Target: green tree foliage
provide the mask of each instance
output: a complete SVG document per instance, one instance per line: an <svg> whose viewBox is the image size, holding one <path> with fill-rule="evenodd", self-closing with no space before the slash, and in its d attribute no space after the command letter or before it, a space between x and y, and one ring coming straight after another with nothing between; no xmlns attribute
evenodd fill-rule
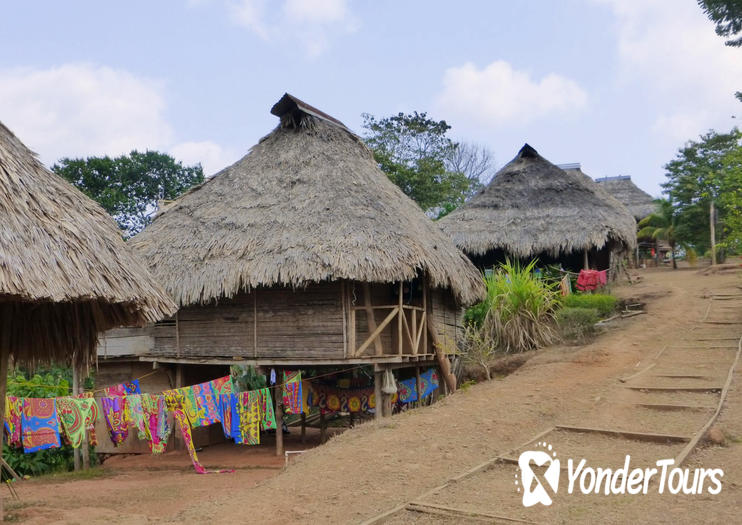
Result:
<svg viewBox="0 0 742 525"><path fill-rule="evenodd" d="M737 128L727 133L718 133L712 130L701 136L699 141L690 141L678 151L677 157L665 166L667 182L662 185L665 191L676 206L677 218L674 231L676 240L694 246L701 254L710 248L709 225L709 209L712 199L718 211L718 221L723 224L730 209L730 205L724 206L720 199L722 193L730 190L730 183L727 179L729 170L725 168L725 162L729 162L729 155L739 150L742 134ZM716 233L723 235L723 231Z"/></svg>
<svg viewBox="0 0 742 525"><path fill-rule="evenodd" d="M169 155L154 151L139 152L133 151L128 155L124 155L114 158L106 157L90 157L86 159L61 159L52 169L99 203L116 221L126 237L130 237L141 231L151 220L160 200L171 200L176 198L192 186L203 182L204 178L201 165L184 166Z"/></svg>
<svg viewBox="0 0 742 525"><path fill-rule="evenodd" d="M738 47L742 46L742 0L698 0L698 3L710 20L716 24L716 33L720 36L730 38L725 43L729 46Z"/></svg>
<svg viewBox="0 0 742 525"><path fill-rule="evenodd" d="M720 197L720 206L725 211L724 230L724 240L721 246L732 253L742 253L742 147L738 147L727 154L722 161L722 179Z"/></svg>
<svg viewBox="0 0 742 525"><path fill-rule="evenodd" d="M400 113L394 116L378 119L368 114L363 114L363 126L366 131L365 141L372 150L379 166L402 191L416 202L425 211L433 211L437 214L449 211L461 204L470 193L475 185L463 172L450 169L449 162L455 154L459 146L446 135L451 128L444 120L436 121L429 118L426 113L415 112L411 114Z"/></svg>
<svg viewBox="0 0 742 525"><path fill-rule="evenodd" d="M676 232L677 214L674 206L671 200L667 199L656 199L655 202L658 211L647 216L638 223L639 230L637 234L637 238L643 238L667 241L671 249L673 268L677 269L675 257L675 250L677 242Z"/></svg>

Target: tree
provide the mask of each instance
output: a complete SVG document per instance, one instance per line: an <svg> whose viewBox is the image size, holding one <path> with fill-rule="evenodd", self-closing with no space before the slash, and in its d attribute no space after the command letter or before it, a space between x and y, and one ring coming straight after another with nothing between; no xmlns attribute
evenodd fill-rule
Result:
<svg viewBox="0 0 742 525"><path fill-rule="evenodd" d="M738 47L742 46L742 0L698 0L698 3L710 20L716 24L716 35L731 38L724 43L728 46Z"/></svg>
<svg viewBox="0 0 742 525"><path fill-rule="evenodd" d="M85 159L62 158L52 169L100 204L116 221L126 238L137 234L149 223L157 210L159 201L175 199L195 184L203 183L204 177L201 165L184 166L168 154L152 151L141 152L133 151L128 155L124 155L114 158L106 157L89 157Z"/></svg>
<svg viewBox="0 0 742 525"><path fill-rule="evenodd" d="M675 250L677 242L675 231L675 227L677 218L675 208L671 200L667 199L656 199L655 202L658 211L647 216L638 223L639 229L637 236L639 238L650 238L654 240L663 240L668 242L671 250L673 269L677 269L677 265L675 257Z"/></svg>
<svg viewBox="0 0 742 525"><path fill-rule="evenodd" d="M715 242L715 237L709 233L714 229L716 219L723 221L727 208L716 208L721 194L724 177L724 159L732 152L739 149L742 133L735 128L728 133L718 133L712 130L701 136L699 141L690 141L678 151L677 157L665 166L667 182L662 185L665 191L678 208L678 214L675 231L677 239L693 246L701 252L708 248L712 250L712 258L716 255L712 246ZM709 220L713 214L715 221Z"/></svg>
<svg viewBox="0 0 742 525"><path fill-rule="evenodd" d="M464 174L469 181L470 186L467 197L474 195L477 192L485 185L489 183L496 170L496 166L494 156L490 150L484 146L466 142L456 143L446 160L446 166L449 171Z"/></svg>
<svg viewBox="0 0 742 525"><path fill-rule="evenodd" d="M397 186L426 212L431 212L450 209L462 203L470 190L471 182L465 173L450 170L448 164L458 145L446 136L451 127L444 120L436 121L428 118L426 113L415 112L411 114L400 113L394 116L378 119L368 114L363 114L363 126L367 132L364 139L373 152L375 159L379 166Z"/></svg>
<svg viewBox="0 0 742 525"><path fill-rule="evenodd" d="M729 251L739 253L742 249L742 146L729 152L722 160L722 179L720 195L720 206L724 212L724 232L725 240L722 246Z"/></svg>

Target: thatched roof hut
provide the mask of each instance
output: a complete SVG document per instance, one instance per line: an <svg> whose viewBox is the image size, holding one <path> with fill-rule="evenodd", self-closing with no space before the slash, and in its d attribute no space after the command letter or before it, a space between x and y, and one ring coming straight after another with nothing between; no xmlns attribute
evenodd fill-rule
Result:
<svg viewBox="0 0 742 525"><path fill-rule="evenodd" d="M145 324L171 314L175 305L130 252L115 224L102 208L61 178L44 167L34 154L6 127L0 122L0 268L0 345L5 359L8 351L16 363L66 362L74 355L76 363L84 363L95 356L98 333L116 326Z"/></svg>
<svg viewBox="0 0 742 525"><path fill-rule="evenodd" d="M180 306L209 303L253 288L277 286L302 287L310 283L345 280L386 284L426 274L431 286L450 289L461 304L471 304L482 296L481 274L424 213L378 167L366 145L336 119L287 94L270 111L281 119L278 127L250 150L243 158L184 195L155 218L147 228L129 242L148 263L153 273Z"/></svg>
<svg viewBox="0 0 742 525"><path fill-rule="evenodd" d="M623 251L636 245L635 222L626 208L603 190L591 179L582 173L566 172L542 157L526 143L514 159L501 169L493 178L489 185L464 205L439 221L442 228L464 252L475 258L495 251L522 259L528 259L545 255L556 258L592 250L599 251L605 247L615 250Z"/></svg>
<svg viewBox="0 0 742 525"><path fill-rule="evenodd" d="M630 176L616 176L597 178L595 180L605 191L627 207L634 217L637 222L651 214L656 212L656 205L652 196L641 189L633 183Z"/></svg>

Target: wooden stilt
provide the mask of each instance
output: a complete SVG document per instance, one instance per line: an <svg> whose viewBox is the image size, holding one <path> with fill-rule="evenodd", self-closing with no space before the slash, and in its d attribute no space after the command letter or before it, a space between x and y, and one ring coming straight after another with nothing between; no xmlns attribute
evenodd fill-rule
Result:
<svg viewBox="0 0 742 525"><path fill-rule="evenodd" d="M282 389L283 375L279 369L276 369L277 384L274 390L276 427L276 456L284 456L283 435L283 417L282 394Z"/></svg>
<svg viewBox="0 0 742 525"><path fill-rule="evenodd" d="M403 335L402 335L404 311L403 306L403 283L404 282L400 281L399 286L399 298L398 325L397 331L398 341L398 354L402 356L403 350Z"/></svg>
<svg viewBox="0 0 742 525"><path fill-rule="evenodd" d="M180 388L184 386L184 373L182 364L177 364L175 368L175 388ZM178 431L173 432L175 442L175 446L176 450L185 450L186 448L185 443L182 436L182 433Z"/></svg>
<svg viewBox="0 0 742 525"><path fill-rule="evenodd" d="M86 428L83 433L83 438L81 446L82 468L86 470L90 468L90 455L88 439L88 432ZM77 393L80 394L84 393L85 374L82 373L82 366L78 375L78 389Z"/></svg>
<svg viewBox="0 0 742 525"><path fill-rule="evenodd" d="M422 406L422 384L420 371L420 367L415 367L416 383L416 389L418 404L418 406Z"/></svg>
<svg viewBox="0 0 742 525"><path fill-rule="evenodd" d="M375 419L380 420L383 414L382 411L382 402L383 404L381 385L383 376L382 372L376 371L374 374L374 387L375 409Z"/></svg>
<svg viewBox="0 0 742 525"><path fill-rule="evenodd" d="M2 344L0 350L0 432L2 432L4 428L4 422L7 386L7 380L9 361L9 351L6 345ZM4 521L4 515L3 494L0 492L0 521ZM2 458L2 447L0 447L0 458ZM3 338L1 343L6 343L5 339Z"/></svg>
<svg viewBox="0 0 742 525"><path fill-rule="evenodd" d="M300 417L301 419L301 443L304 444L306 439L306 413L302 412Z"/></svg>
<svg viewBox="0 0 742 525"><path fill-rule="evenodd" d="M79 392L79 368L73 353L72 366L72 390L73 396ZM81 467L81 453L80 448L73 449L73 462L75 471L79 471Z"/></svg>

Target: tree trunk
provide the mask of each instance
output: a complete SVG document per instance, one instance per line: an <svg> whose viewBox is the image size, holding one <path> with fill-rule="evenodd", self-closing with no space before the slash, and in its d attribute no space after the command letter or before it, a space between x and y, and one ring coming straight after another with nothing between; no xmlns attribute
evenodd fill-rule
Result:
<svg viewBox="0 0 742 525"><path fill-rule="evenodd" d="M710 205L710 209L709 213L710 217L710 231L711 253L711 265L717 265L716 249L715 234L715 224L714 215L715 217L714 203L711 199Z"/></svg>
<svg viewBox="0 0 742 525"><path fill-rule="evenodd" d="M677 269L677 265L675 255L675 244L673 243L670 244L671 250L672 266L674 270Z"/></svg>

